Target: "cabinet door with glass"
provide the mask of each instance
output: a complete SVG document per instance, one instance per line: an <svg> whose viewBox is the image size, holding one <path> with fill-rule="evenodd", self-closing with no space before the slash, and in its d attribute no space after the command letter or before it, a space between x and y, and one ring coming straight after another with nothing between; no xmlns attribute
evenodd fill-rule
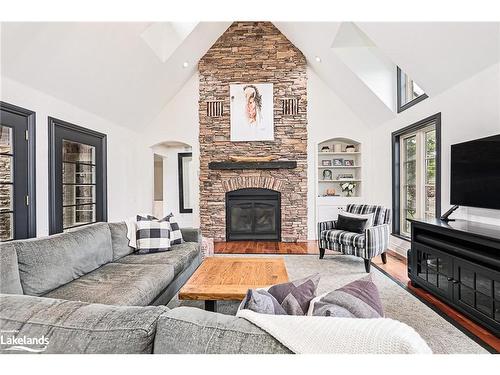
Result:
<svg viewBox="0 0 500 375"><path fill-rule="evenodd" d="M454 284L453 298L455 303L472 314L481 317L481 320L489 321L492 326L500 327L500 272L465 261L466 260L454 259Z"/></svg>
<svg viewBox="0 0 500 375"><path fill-rule="evenodd" d="M51 135L50 156L50 174L51 178L50 189L50 234L66 231L70 229L93 223L107 220L106 197L106 135L58 120L50 118L49 123L49 128Z"/></svg>
<svg viewBox="0 0 500 375"><path fill-rule="evenodd" d="M412 246L412 255L414 258L412 264L414 264L415 268L412 272L417 281L417 283L432 289L437 294L449 299L452 298L453 263L452 257L438 250L424 245L413 243Z"/></svg>

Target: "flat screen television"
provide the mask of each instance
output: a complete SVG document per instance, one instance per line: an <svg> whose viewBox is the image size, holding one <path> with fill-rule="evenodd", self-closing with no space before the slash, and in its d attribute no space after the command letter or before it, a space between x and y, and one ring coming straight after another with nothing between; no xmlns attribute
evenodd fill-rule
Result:
<svg viewBox="0 0 500 375"><path fill-rule="evenodd" d="M450 204L495 209L500 209L500 134L494 136L457 144L451 146L451 186L450 199Z"/></svg>

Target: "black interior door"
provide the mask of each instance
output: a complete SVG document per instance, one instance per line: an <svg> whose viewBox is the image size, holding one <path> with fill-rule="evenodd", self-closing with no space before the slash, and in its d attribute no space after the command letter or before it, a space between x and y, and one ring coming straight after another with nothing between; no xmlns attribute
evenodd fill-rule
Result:
<svg viewBox="0 0 500 375"><path fill-rule="evenodd" d="M50 149L50 234L59 233L69 229L107 220L106 177L106 135L59 120L49 118L49 134L51 142Z"/></svg>
<svg viewBox="0 0 500 375"><path fill-rule="evenodd" d="M25 239L36 235L34 188L35 184L34 177L34 139L29 139L34 137L34 112L2 102L0 106L1 113L0 118L0 242L18 239Z"/></svg>

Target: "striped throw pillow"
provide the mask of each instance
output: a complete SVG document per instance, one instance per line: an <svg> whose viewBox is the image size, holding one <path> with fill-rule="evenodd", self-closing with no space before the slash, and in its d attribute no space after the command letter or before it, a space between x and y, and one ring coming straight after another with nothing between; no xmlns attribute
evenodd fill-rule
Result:
<svg viewBox="0 0 500 375"><path fill-rule="evenodd" d="M315 298L311 301L307 315L336 317L347 318L379 318L384 317L384 313L377 286L372 281L371 275L352 282L336 290L326 293Z"/></svg>

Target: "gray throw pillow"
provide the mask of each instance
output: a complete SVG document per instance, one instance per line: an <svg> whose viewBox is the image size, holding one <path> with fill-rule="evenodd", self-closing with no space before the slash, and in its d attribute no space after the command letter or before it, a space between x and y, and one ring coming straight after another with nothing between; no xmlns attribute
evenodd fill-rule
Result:
<svg viewBox="0 0 500 375"><path fill-rule="evenodd" d="M249 290L245 298L240 305L240 309L249 309L256 312L266 314L285 315L306 315L308 311L310 302L315 296L320 277L319 274L317 274L298 280L272 286L267 289L263 289Z"/></svg>
<svg viewBox="0 0 500 375"><path fill-rule="evenodd" d="M319 316L345 317L348 318L380 318L384 316L382 305L379 294L378 289L371 279L371 275L357 280L331 292L326 293L315 298L311 301L308 315Z"/></svg>
<svg viewBox="0 0 500 375"><path fill-rule="evenodd" d="M287 315L286 311L281 306L278 302L270 293L263 289L249 289L245 298L240 306L241 309L248 309L260 313L264 314L281 315Z"/></svg>

